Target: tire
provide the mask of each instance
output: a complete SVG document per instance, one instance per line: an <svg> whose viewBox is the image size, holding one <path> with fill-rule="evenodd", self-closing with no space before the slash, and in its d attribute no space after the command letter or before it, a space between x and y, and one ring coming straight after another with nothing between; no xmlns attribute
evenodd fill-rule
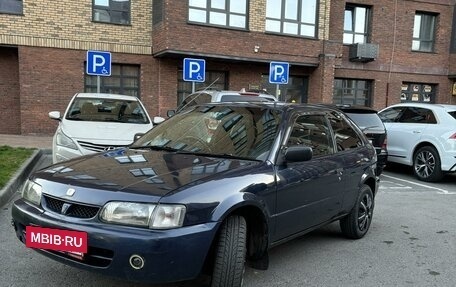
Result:
<svg viewBox="0 0 456 287"><path fill-rule="evenodd" d="M430 146L424 146L417 151L414 155L413 162L413 169L415 177L422 181L431 182L439 181L443 178L444 174L441 169L441 163L439 155L437 151L434 147Z"/></svg>
<svg viewBox="0 0 456 287"><path fill-rule="evenodd" d="M245 269L246 246L247 238L247 225L243 216L231 216L222 225L216 248L214 268L212 278L211 287L240 287L243 283L243 277Z"/></svg>
<svg viewBox="0 0 456 287"><path fill-rule="evenodd" d="M366 234L369 229L370 225L372 221L374 206L374 199L372 191L370 187L366 185L363 185L360 190L357 200L354 207L348 215L340 220L340 227L343 234L347 237L353 239L360 239Z"/></svg>

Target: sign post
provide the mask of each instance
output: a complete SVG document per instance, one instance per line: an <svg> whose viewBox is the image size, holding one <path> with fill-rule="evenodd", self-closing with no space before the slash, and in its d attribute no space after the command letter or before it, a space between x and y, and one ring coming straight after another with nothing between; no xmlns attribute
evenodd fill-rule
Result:
<svg viewBox="0 0 456 287"><path fill-rule="evenodd" d="M280 99L279 90L279 85L282 84L288 84L289 74L289 63L285 62L270 62L270 66L269 81L272 84L276 84L276 96L279 100Z"/></svg>
<svg viewBox="0 0 456 287"><path fill-rule="evenodd" d="M184 58L183 63L183 80L186 81L191 81L192 83L192 93L196 92L195 91L195 82L205 82L205 60L203 59Z"/></svg>
<svg viewBox="0 0 456 287"><path fill-rule="evenodd" d="M87 51L87 55L86 62L87 60L86 71L87 75L97 75L97 93L100 93L100 76L111 76L111 52L96 51L92 51Z"/></svg>

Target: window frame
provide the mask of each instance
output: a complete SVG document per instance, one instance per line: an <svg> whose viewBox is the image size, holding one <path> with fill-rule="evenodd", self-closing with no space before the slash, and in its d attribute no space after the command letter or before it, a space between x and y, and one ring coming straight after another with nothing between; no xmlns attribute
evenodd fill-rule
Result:
<svg viewBox="0 0 456 287"><path fill-rule="evenodd" d="M320 157L334 154L334 141L332 137L331 128L325 114L309 113L300 113L293 116L292 125L288 132L286 139L286 147L295 146L307 146L312 148L313 152L313 157ZM316 127L312 130L305 128L305 125L312 126ZM299 140L295 144L292 140ZM321 149L317 149L317 147L322 147ZM301 134L306 131L306 134ZM326 139L326 142L322 141Z"/></svg>
<svg viewBox="0 0 456 287"><path fill-rule="evenodd" d="M412 32L412 45L411 50L414 52L418 52L431 53L435 52L436 33L438 17L438 14L420 11L416 11L414 18L414 22ZM431 26L426 27L428 21L423 21L422 17L426 17L433 20ZM423 43L430 43L430 48L423 48ZM421 17L420 22L418 27L416 22L419 15ZM414 48L416 43L420 46L418 48ZM429 34L429 37L422 35L424 34ZM416 31L417 27L420 30Z"/></svg>
<svg viewBox="0 0 456 287"><path fill-rule="evenodd" d="M128 2L128 10L116 9L111 8L111 2L113 2L116 0L104 0L108 2L108 6L96 5L96 0L92 0L92 22L108 24L119 25L131 25L131 0L124 0L120 2ZM108 14L111 12L121 12L121 13L125 12L128 14L128 18L125 23L119 22L114 22L112 21L112 17L110 17L110 21L96 20L96 10L103 10L107 12Z"/></svg>
<svg viewBox="0 0 456 287"><path fill-rule="evenodd" d="M287 0L269 0L272 1L280 1L280 18L277 18L268 16L268 1L266 1L265 33L269 33L306 38L317 39L318 37L319 10L320 0L313 0L315 5L314 22L303 22L302 15L303 5L309 5L308 0L297 0L296 19L287 18L285 14L286 14ZM289 33L285 32L284 24L297 24L297 33ZM280 31L272 30L268 30L268 21L279 22L280 27ZM301 35L303 26L313 26L313 36L305 35Z"/></svg>
<svg viewBox="0 0 456 287"><path fill-rule="evenodd" d="M404 103L407 102L433 103L436 103L437 90L438 86L437 84L427 83L403 82L401 86L400 102Z"/></svg>
<svg viewBox="0 0 456 287"><path fill-rule="evenodd" d="M372 107L373 97L373 80L365 79L341 78L334 78L333 101L334 104L341 104L360 105L368 107ZM359 104L359 99L363 99L358 96L360 91L365 91L366 95L364 99L364 104ZM344 101L344 95L353 95L353 102L348 102ZM359 82L365 82L365 88L359 88ZM340 90L340 101L336 101L337 98ZM354 83L349 87L348 85L349 81ZM338 85L340 80L341 85ZM350 93L347 91L353 91Z"/></svg>
<svg viewBox="0 0 456 287"><path fill-rule="evenodd" d="M135 96L140 99L141 97L141 66L136 64L121 64L113 63L111 70L112 71L111 76L108 77L100 76L100 93L104 93L119 94ZM84 72L84 91L89 92L96 93L97 87L96 80L97 76L89 75ZM128 67L136 67L137 75L134 76L126 74L125 69ZM125 85L125 81L129 79L136 79L137 83L137 87L130 87ZM107 79L119 79L119 85L115 86L111 84L106 84ZM119 74L112 73L116 71L117 67L121 68ZM84 66L86 66L88 62L84 62ZM136 93L130 93L130 91L134 91ZM85 72L86 67L84 67ZM95 82L95 84L92 83Z"/></svg>
<svg viewBox="0 0 456 287"><path fill-rule="evenodd" d="M349 45L358 43L362 43L362 44L370 42L370 37L371 23L372 19L371 12L372 8L369 6L350 4L347 3L344 12L344 23L343 40L343 44ZM360 16L357 12L358 7L359 9L363 8L366 9L364 16L364 28L363 32L356 32L356 24ZM346 24L346 15L347 11L352 11L351 24L352 30L345 30ZM358 42L355 40L358 35L363 35L363 42ZM345 42L346 35L351 35L351 42Z"/></svg>
<svg viewBox="0 0 456 287"><path fill-rule="evenodd" d="M212 2L211 0L205 0L205 7L192 6L190 0L186 3L188 3L187 19L188 23L193 24L203 25L216 27L220 27L229 29L242 30L249 30L249 0L245 0L245 13L230 11L231 3L238 3L238 0L225 0L225 8L214 8L211 6ZM223 24L211 23L211 13L220 13L225 14L227 23ZM231 16L240 16L245 18L244 27L230 25ZM191 10L200 11L204 11L205 15L205 20L201 21L191 20Z"/></svg>
<svg viewBox="0 0 456 287"><path fill-rule="evenodd" d="M6 2L0 2L0 14L4 14L19 15L23 15L23 0L1 0ZM14 3L18 3L20 7L17 7L21 10L20 11L8 10L6 10L7 6L7 2L9 4ZM6 6L3 8L1 7Z"/></svg>

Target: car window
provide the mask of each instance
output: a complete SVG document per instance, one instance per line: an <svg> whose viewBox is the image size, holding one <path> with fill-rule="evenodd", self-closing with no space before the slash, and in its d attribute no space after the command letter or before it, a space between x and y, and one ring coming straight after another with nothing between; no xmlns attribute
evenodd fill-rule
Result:
<svg viewBox="0 0 456 287"><path fill-rule="evenodd" d="M382 111L378 114L380 118L383 122L396 122L401 112L404 108L400 107L393 107L395 108L390 108Z"/></svg>
<svg viewBox="0 0 456 287"><path fill-rule="evenodd" d="M434 115L432 111L428 109L415 107L407 107L403 112L400 117L398 121L402 123L420 123L435 124L436 120Z"/></svg>
<svg viewBox="0 0 456 287"><path fill-rule="evenodd" d="M337 147L337 151L342 151L356 148L363 145L363 141L360 136L352 127L343 117L336 113L332 113L330 118L330 123L335 135Z"/></svg>
<svg viewBox="0 0 456 287"><path fill-rule="evenodd" d="M383 124L377 113L346 113L348 117L350 117L361 129L365 129L370 128L379 127L383 128Z"/></svg>
<svg viewBox="0 0 456 287"><path fill-rule="evenodd" d="M312 148L313 156L319 156L331 154L333 150L330 130L328 127L327 122L324 116L320 115L306 115L302 116L299 116L294 123L286 146L304 145Z"/></svg>
<svg viewBox="0 0 456 287"><path fill-rule="evenodd" d="M72 103L68 110L66 117L67 120L84 121L111 122L133 123L138 124L147 124L150 122L142 106L136 101L132 101L117 99L89 98L76 98Z"/></svg>
<svg viewBox="0 0 456 287"><path fill-rule="evenodd" d="M456 119L456 111L451 111L453 112L448 112L448 114L452 116L452 117Z"/></svg>

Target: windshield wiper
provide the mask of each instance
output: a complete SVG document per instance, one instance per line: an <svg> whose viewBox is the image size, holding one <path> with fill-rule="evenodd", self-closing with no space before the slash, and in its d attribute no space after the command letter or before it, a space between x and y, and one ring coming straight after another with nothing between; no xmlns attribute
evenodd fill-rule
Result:
<svg viewBox="0 0 456 287"><path fill-rule="evenodd" d="M362 130L363 132L370 129L375 128L381 127L377 125L374 126L370 126L362 128Z"/></svg>
<svg viewBox="0 0 456 287"><path fill-rule="evenodd" d="M130 146L131 149L146 149L157 150L166 151L175 152L180 150L171 147L165 146L149 145L146 145L142 146Z"/></svg>

